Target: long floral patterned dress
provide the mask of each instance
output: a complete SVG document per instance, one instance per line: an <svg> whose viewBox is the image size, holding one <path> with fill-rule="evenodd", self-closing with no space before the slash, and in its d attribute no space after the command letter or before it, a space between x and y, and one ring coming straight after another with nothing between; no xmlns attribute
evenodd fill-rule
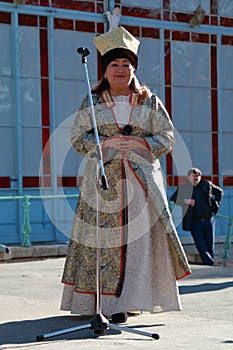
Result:
<svg viewBox="0 0 233 350"><path fill-rule="evenodd" d="M122 133L123 127L127 126L131 134L144 138L148 150L120 152L112 148L103 147L104 168L108 183L108 189L104 190L98 181L101 176L96 157L96 141L88 98L85 98L77 114L71 137L72 144L79 154L88 159L75 214L69 246L62 279L64 286L61 308L75 314L92 315L96 313L96 231L98 226L100 250L101 311L106 315L133 310L148 311L152 313L171 310L181 310L181 306L177 284L177 280L191 273L190 268L172 220L168 206L159 158L172 150L174 143L172 122L159 98L152 94L149 98L142 100L137 94L131 93L128 104L118 107L108 91L98 94L93 94L93 103L100 142L102 147L107 137Z"/></svg>

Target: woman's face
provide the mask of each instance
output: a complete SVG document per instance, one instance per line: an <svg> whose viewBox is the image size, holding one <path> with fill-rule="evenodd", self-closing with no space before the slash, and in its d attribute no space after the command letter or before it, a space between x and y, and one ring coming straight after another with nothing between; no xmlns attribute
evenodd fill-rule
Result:
<svg viewBox="0 0 233 350"><path fill-rule="evenodd" d="M111 88L123 87L127 87L129 86L134 75L134 70L135 70L133 66L129 60L125 58L120 58L112 61L108 64L106 69L105 76L107 78Z"/></svg>

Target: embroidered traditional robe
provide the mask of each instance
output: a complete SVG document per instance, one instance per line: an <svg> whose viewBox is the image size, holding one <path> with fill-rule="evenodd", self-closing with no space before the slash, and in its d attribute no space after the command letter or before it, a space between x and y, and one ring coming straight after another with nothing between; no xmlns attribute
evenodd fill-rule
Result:
<svg viewBox="0 0 233 350"><path fill-rule="evenodd" d="M176 280L190 274L190 268L172 220L167 201L159 158L172 150L174 143L172 123L160 99L154 95L147 99L141 101L138 95L132 93L130 99L131 111L128 122L131 134L144 138L148 150L123 152L110 148L103 147L104 167L108 183L108 190L103 190L98 184L97 178L101 177L95 156L96 144L88 97L85 98L77 114L71 137L72 144L79 154L87 158L87 163L75 215L62 281L65 285L61 308L75 313L94 314L96 287L96 226L98 221L101 251L100 258L100 275L103 312L107 315L117 312L123 312L131 310L143 310L153 312L181 309ZM104 146L106 138L122 132L122 126L117 123L113 109L115 104L109 92L105 91L101 94L93 94L93 102L100 143ZM96 209L98 200L98 216Z"/></svg>

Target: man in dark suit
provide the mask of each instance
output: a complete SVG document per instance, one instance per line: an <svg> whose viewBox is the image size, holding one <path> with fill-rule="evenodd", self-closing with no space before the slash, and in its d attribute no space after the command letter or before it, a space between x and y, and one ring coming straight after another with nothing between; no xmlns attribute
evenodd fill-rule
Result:
<svg viewBox="0 0 233 350"><path fill-rule="evenodd" d="M214 266L214 252L215 230L215 220L214 216L217 212L223 195L223 190L219 187L215 185L210 181L203 179L200 169L196 168L191 168L188 172L186 182L180 185L170 198L171 201L182 207L182 229L186 231L190 231L194 240L196 246L204 265Z"/></svg>

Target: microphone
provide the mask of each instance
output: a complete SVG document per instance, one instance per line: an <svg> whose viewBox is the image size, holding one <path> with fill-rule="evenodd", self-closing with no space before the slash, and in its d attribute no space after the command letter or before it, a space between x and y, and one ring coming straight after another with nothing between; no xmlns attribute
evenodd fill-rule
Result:
<svg viewBox="0 0 233 350"><path fill-rule="evenodd" d="M82 57L85 57L89 55L90 54L90 50L87 48L79 47L77 50L78 54L82 55Z"/></svg>
<svg viewBox="0 0 233 350"><path fill-rule="evenodd" d="M130 135L132 133L133 129L131 125L127 124L126 124L121 131L121 134L124 135Z"/></svg>

